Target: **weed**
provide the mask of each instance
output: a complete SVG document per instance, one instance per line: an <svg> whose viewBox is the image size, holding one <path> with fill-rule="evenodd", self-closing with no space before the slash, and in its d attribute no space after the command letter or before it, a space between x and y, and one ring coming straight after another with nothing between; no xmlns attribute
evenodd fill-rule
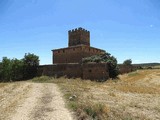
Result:
<svg viewBox="0 0 160 120"><path fill-rule="evenodd" d="M53 78L46 76L42 76L40 77L36 77L32 79L33 82L44 83L51 82L49 81Z"/></svg>

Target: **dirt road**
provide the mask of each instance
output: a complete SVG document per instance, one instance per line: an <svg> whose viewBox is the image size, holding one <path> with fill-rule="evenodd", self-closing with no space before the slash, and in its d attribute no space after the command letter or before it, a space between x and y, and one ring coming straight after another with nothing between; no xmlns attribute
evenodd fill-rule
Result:
<svg viewBox="0 0 160 120"><path fill-rule="evenodd" d="M65 107L64 100L62 99L62 95L59 90L55 84L43 83L20 82L19 82L16 83L0 84L0 114L0 120L72 120L72 114Z"/></svg>

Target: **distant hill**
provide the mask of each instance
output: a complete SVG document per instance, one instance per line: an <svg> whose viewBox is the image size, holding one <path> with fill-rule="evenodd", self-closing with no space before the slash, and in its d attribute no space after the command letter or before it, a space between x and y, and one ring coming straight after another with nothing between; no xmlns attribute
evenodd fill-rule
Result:
<svg viewBox="0 0 160 120"><path fill-rule="evenodd" d="M135 66L148 67L149 66L153 67L156 66L160 66L160 63L141 63L139 64L132 64Z"/></svg>

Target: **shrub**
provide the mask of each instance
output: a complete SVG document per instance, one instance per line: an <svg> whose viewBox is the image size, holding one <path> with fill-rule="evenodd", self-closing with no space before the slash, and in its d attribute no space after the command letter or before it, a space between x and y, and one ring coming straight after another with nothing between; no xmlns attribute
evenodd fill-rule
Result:
<svg viewBox="0 0 160 120"><path fill-rule="evenodd" d="M117 77L119 73L119 69L117 65L117 60L113 55L112 57L110 53L103 52L103 53L99 55L95 55L90 57L87 57L82 59L82 63L94 62L99 63L107 63L108 65L109 74L110 78L116 78Z"/></svg>

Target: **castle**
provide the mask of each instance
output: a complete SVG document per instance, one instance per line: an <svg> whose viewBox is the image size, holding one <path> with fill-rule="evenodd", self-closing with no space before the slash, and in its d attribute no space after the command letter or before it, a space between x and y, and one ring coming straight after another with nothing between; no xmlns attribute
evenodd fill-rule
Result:
<svg viewBox="0 0 160 120"><path fill-rule="evenodd" d="M108 67L106 63L89 63L83 64L82 61L83 58L88 57L95 55L101 54L104 50L93 47L90 46L90 32L80 27L81 28L78 28L71 30L68 31L68 47L64 48L56 49L52 50L53 60L53 64L51 65L44 65L39 67L38 71L38 75L44 75L58 77L65 76L69 78L76 78L78 77L84 79L97 79L95 80L101 79L105 79L109 78L109 76Z"/></svg>
<svg viewBox="0 0 160 120"><path fill-rule="evenodd" d="M90 46L90 32L82 28L77 28L79 29L75 29L68 31L68 47L66 48L52 50L53 54L53 64L66 63L80 63L82 60L82 58L89 57L93 55L96 55L101 53L105 51L97 48L95 48Z"/></svg>

